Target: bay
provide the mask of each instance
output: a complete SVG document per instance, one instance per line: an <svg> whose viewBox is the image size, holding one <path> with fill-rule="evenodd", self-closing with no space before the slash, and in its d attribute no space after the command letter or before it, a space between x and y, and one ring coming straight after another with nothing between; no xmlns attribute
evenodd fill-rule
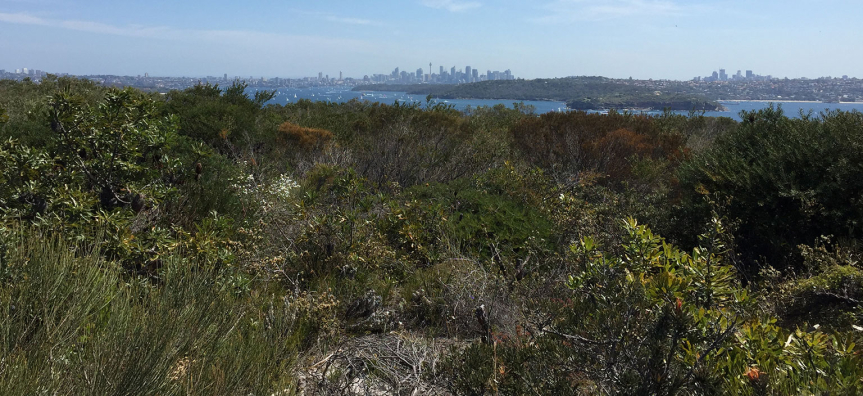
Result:
<svg viewBox="0 0 863 396"><path fill-rule="evenodd" d="M385 104L392 104L396 103L407 104L415 103L421 106L426 106L426 95L413 95L402 92L364 92L352 91L350 87L275 88L251 87L246 91L251 94L259 90L276 90L276 96L268 103L285 105L304 99L323 102L343 103L354 99L363 101L378 102ZM740 121L740 111L750 111L763 109L770 105L781 106L787 116L799 119L801 110L804 114L811 112L815 115L827 110L835 110L850 111L855 110L863 112L863 103L782 102L754 101L719 101L728 110L720 111L709 111L702 113L706 116L719 117L729 117ZM522 103L528 106L533 106L537 114L568 111L564 102L550 101L530 101L475 99L432 99L431 104L442 103L453 106L457 110L464 111L470 108L485 106L489 107L501 104L509 108L513 108L515 103ZM662 114L662 111L645 111L635 110L633 112L654 115ZM688 115L689 111L673 111L677 114ZM595 113L604 113L597 111L591 111Z"/></svg>

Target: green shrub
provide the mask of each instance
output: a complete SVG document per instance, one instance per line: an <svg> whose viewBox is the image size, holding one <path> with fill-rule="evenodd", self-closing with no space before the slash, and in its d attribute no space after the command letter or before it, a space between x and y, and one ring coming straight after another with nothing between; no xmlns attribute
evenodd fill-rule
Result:
<svg viewBox="0 0 863 396"><path fill-rule="evenodd" d="M179 116L179 133L210 145L223 151L230 152L231 146L238 146L242 149L253 147L261 142L264 132L258 128L257 124L263 105L273 97L276 91L257 91L252 99L246 93L247 83L236 81L224 90L217 85L197 85L182 91L172 91L166 95L165 114Z"/></svg>
<svg viewBox="0 0 863 396"><path fill-rule="evenodd" d="M59 77L49 74L38 83L31 81L0 80L0 108L5 108L8 116L6 126L0 121L0 140L13 139L29 146L52 148L53 133L48 120L49 102L54 95L65 90L69 90L79 95L86 104L95 105L104 94L106 89L89 80L72 77Z"/></svg>
<svg viewBox="0 0 863 396"><path fill-rule="evenodd" d="M0 388L2 394L270 394L296 386L291 373L300 352L331 336L334 328L337 302L327 295L292 295L283 293L267 294L268 285L258 283L250 290L238 292L235 280L242 273L198 268L188 261L166 257L158 286L142 279L128 278L94 252L92 247L76 251L60 238L30 230L32 238L14 246L6 264L7 275L0 280Z"/></svg>
<svg viewBox="0 0 863 396"><path fill-rule="evenodd" d="M863 165L863 112L826 112L817 117L804 115L801 119L787 118L780 108L769 108L742 114L743 121L735 131L719 137L713 147L700 154L684 165L680 172L681 188L684 194L682 219L694 219L693 224L703 223L709 216L710 210L705 203L704 195L710 196L710 200L721 203L723 213L739 224L735 232L737 246L746 264L756 273L754 266L768 264L780 269L801 264L796 246L808 243L823 235L832 235L838 238L859 238L863 233L863 178L859 178ZM692 235L693 229L681 225L680 230ZM687 244L695 242L682 234L680 240Z"/></svg>
<svg viewBox="0 0 863 396"><path fill-rule="evenodd" d="M762 394L817 393L835 389L846 395L861 391L863 372L860 355L851 334L831 336L817 330L788 332L775 326L775 319L754 314L753 300L736 279L734 269L729 264L723 239L724 231L720 221L712 221L712 231L701 238L702 246L687 254L668 244L645 227L629 221L625 227L628 232L620 254L605 253L588 237L572 247L572 257L578 269L569 279L570 296L562 301L550 301L538 306L524 331L492 337L491 346L473 346L453 356L445 368L447 384L458 394L511 394L561 392L565 394L608 393L673 395L678 394Z"/></svg>

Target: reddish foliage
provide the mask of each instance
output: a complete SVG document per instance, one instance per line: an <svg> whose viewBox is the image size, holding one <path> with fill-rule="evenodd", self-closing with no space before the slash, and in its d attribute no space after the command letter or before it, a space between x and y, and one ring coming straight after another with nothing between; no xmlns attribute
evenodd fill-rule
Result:
<svg viewBox="0 0 863 396"><path fill-rule="evenodd" d="M280 134L279 139L280 143L291 143L306 151L320 149L324 147L332 141L334 136L332 132L322 129L304 127L288 122L286 122L280 125L279 130Z"/></svg>
<svg viewBox="0 0 863 396"><path fill-rule="evenodd" d="M759 379L760 375L760 371L759 369L754 367L750 367L746 373L743 375L746 375L750 380L755 381Z"/></svg>
<svg viewBox="0 0 863 396"><path fill-rule="evenodd" d="M602 174L612 181L623 181L631 178L631 158L665 159L677 162L683 157L683 138L678 135L663 134L651 116L616 114L603 115L580 112L565 113L549 113L536 118L525 118L512 129L514 147L530 162L554 173L575 175L585 172L594 172Z"/></svg>

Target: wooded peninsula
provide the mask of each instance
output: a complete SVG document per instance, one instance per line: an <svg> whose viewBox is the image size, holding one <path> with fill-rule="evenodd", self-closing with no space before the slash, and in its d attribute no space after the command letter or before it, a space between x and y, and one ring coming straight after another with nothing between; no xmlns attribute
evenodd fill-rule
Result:
<svg viewBox="0 0 863 396"><path fill-rule="evenodd" d="M434 98L443 99L502 99L518 101L564 101L570 109L579 110L637 109L642 110L661 110L665 109L686 111L693 110L719 111L724 109L720 104L701 95L687 92L664 92L603 77L571 77L573 78L488 81L460 85L426 84L401 85L385 84L362 85L355 87L353 91L392 91L418 95L429 95Z"/></svg>

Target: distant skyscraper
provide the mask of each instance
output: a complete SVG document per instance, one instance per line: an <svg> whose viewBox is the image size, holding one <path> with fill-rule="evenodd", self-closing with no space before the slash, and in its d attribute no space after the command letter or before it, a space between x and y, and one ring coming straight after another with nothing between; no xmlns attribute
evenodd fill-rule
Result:
<svg viewBox="0 0 863 396"><path fill-rule="evenodd" d="M339 81L343 81L343 74L340 70L339 79Z"/></svg>
<svg viewBox="0 0 863 396"><path fill-rule="evenodd" d="M228 81L228 76L226 72L224 75L224 81L228 82L226 81Z"/></svg>
<svg viewBox="0 0 863 396"><path fill-rule="evenodd" d="M442 76L443 76L445 72L444 68L445 67L441 65L440 67L439 65L439 75Z"/></svg>
<svg viewBox="0 0 863 396"><path fill-rule="evenodd" d="M727 76L725 69L720 69L719 72L719 79L723 81L726 81L728 77Z"/></svg>
<svg viewBox="0 0 863 396"><path fill-rule="evenodd" d="M318 78L319 81L323 79L323 74L324 73L320 72L319 71Z"/></svg>
<svg viewBox="0 0 863 396"><path fill-rule="evenodd" d="M456 82L457 80L457 78L456 69L454 65L451 69L451 71L450 76L453 82Z"/></svg>
<svg viewBox="0 0 863 396"><path fill-rule="evenodd" d="M422 68L418 68L416 72L416 77L418 80L422 80L423 78L423 70Z"/></svg>
<svg viewBox="0 0 863 396"><path fill-rule="evenodd" d="M754 78L754 74L752 70L747 70L746 73L746 79L752 79Z"/></svg>
<svg viewBox="0 0 863 396"><path fill-rule="evenodd" d="M467 82L471 82L472 76L472 70L471 66L466 66L465 71L465 79Z"/></svg>
<svg viewBox="0 0 863 396"><path fill-rule="evenodd" d="M473 69L472 72L472 81L474 82L478 82L480 81L478 69Z"/></svg>

